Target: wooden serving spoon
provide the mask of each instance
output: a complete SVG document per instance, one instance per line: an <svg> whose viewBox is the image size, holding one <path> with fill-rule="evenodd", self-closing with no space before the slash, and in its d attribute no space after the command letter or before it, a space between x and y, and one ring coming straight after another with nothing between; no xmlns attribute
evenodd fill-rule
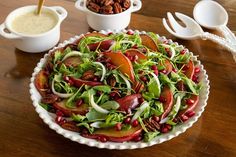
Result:
<svg viewBox="0 0 236 157"><path fill-rule="evenodd" d="M45 1L46 0L39 0L38 2L37 15L40 15L41 13L42 7Z"/></svg>

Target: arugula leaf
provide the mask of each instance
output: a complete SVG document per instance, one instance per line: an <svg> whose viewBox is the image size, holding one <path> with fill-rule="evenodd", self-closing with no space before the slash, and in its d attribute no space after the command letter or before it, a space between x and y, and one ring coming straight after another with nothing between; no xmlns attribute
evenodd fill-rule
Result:
<svg viewBox="0 0 236 157"><path fill-rule="evenodd" d="M138 117L138 120L142 128L145 132L149 132L148 131L145 126L143 122L141 117Z"/></svg>
<svg viewBox="0 0 236 157"><path fill-rule="evenodd" d="M148 142L155 138L158 134L159 134L161 133L157 131L155 132L146 132L144 135L144 142Z"/></svg>
<svg viewBox="0 0 236 157"><path fill-rule="evenodd" d="M98 112L94 109L91 109L86 115L87 119L90 121L94 121L105 120L105 119L107 115L105 114L101 114L103 113Z"/></svg>
<svg viewBox="0 0 236 157"><path fill-rule="evenodd" d="M40 102L39 105L43 107L46 111L50 111L52 109L51 105L43 103Z"/></svg>
<svg viewBox="0 0 236 157"><path fill-rule="evenodd" d="M199 91L197 90L196 89L197 86L196 85L192 80L186 77L182 77L183 82L184 80L184 85L185 83L188 87L193 93L193 94L198 95L199 95Z"/></svg>
<svg viewBox="0 0 236 157"><path fill-rule="evenodd" d="M72 114L71 118L73 119L71 120L78 122L82 122L86 117L87 116L83 116L78 114L76 115L77 114Z"/></svg>
<svg viewBox="0 0 236 157"><path fill-rule="evenodd" d="M108 114L105 121L107 125L108 124L113 124L118 122L122 122L124 118L123 114L114 112L112 112Z"/></svg>
<svg viewBox="0 0 236 157"><path fill-rule="evenodd" d="M105 104L99 105L103 108L109 110L113 109L114 110L118 109L120 107L119 103L118 103L115 101L108 101L104 103Z"/></svg>
<svg viewBox="0 0 236 157"><path fill-rule="evenodd" d="M161 87L159 80L157 76L156 76L152 78L148 84L148 90L149 92L154 94L155 97L160 97L161 90L160 87L161 89L160 85Z"/></svg>
<svg viewBox="0 0 236 157"><path fill-rule="evenodd" d="M84 122L82 123L77 124L77 126L82 126L86 128L87 128L91 135L94 131L94 128L89 125L88 123Z"/></svg>
<svg viewBox="0 0 236 157"><path fill-rule="evenodd" d="M97 86L93 87L93 89L107 93L110 93L111 91L111 87L106 85L99 85L101 86Z"/></svg>
<svg viewBox="0 0 236 157"><path fill-rule="evenodd" d="M62 59L62 55L61 51L57 50L54 54L54 58L53 62L55 65L57 61Z"/></svg>
<svg viewBox="0 0 236 157"><path fill-rule="evenodd" d="M151 112L152 114L150 115L156 115L157 116L161 115L164 111L163 104L161 102L157 101L155 101L152 106L151 108Z"/></svg>
<svg viewBox="0 0 236 157"><path fill-rule="evenodd" d="M142 93L143 98L149 101L150 101L155 98L156 98L154 95L154 93L147 92L143 92L145 93Z"/></svg>

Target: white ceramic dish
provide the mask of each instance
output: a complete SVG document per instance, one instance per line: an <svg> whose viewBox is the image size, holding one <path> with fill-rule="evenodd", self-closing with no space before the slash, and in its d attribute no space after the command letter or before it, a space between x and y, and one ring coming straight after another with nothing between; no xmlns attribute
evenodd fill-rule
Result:
<svg viewBox="0 0 236 157"><path fill-rule="evenodd" d="M0 25L0 34L4 37L13 41L15 45L15 47L23 51L28 52L34 53L41 52L48 50L54 46L59 42L60 36L60 25L63 20L67 17L67 11L63 8L59 6L49 7L43 7L42 9L51 13L57 18L57 24L52 29L47 32L41 34L33 35L28 35L16 32L12 27L12 21L18 16L25 13L36 10L37 6L26 6L17 9L11 12L7 17L4 23ZM6 28L8 31L10 32L6 32Z"/></svg>
<svg viewBox="0 0 236 157"><path fill-rule="evenodd" d="M129 25L131 17L131 13L140 10L142 6L142 2L139 0L129 0L131 1L131 5L130 8L123 12L118 14L113 14L109 15L99 14L91 11L87 8L86 4L87 0L77 0L75 4L75 7L79 10L85 13L87 18L87 21L90 27L96 30L105 30L109 29L114 30L120 30L124 29Z"/></svg>
<svg viewBox="0 0 236 157"><path fill-rule="evenodd" d="M95 140L82 137L78 133L66 130L62 128L54 121L55 115L48 112L39 105L41 97L36 88L34 84L34 80L37 73L41 70L47 59L47 58L52 51L58 48L63 47L68 43L72 43L76 40L80 38L80 36L76 36L69 39L60 44L56 47L49 51L49 53L44 56L37 65L32 75L30 86L30 92L32 101L36 111L43 120L49 127L57 132L57 133L62 135L67 138L82 144L85 144L89 146L94 147L112 149L131 149L142 148L162 143L171 139L186 131L189 128L196 122L201 115L204 110L207 103L209 92L209 87L210 89L209 83L208 76L203 66L196 56L195 57L191 51L190 54L192 55L193 59L200 68L201 72L199 77L203 84L203 87L200 93L200 97L199 102L195 110L196 114L194 116L184 123L175 127L175 129L168 133L160 135L151 141L147 143L143 142L129 142L121 143L109 142L103 143ZM112 31L99 31L102 33L107 34ZM143 34L147 32L134 31ZM128 30L122 30L125 34ZM164 37L160 37L164 40L167 39ZM117 33L120 31L116 31L112 33ZM173 42L170 39L169 42Z"/></svg>

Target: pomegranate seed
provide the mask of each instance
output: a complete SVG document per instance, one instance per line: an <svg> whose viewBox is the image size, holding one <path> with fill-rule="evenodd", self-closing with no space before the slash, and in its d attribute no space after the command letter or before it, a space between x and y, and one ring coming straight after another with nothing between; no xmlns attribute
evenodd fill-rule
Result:
<svg viewBox="0 0 236 157"><path fill-rule="evenodd" d="M159 100L161 103L165 103L167 101L166 98L165 98L161 96L160 95Z"/></svg>
<svg viewBox="0 0 236 157"><path fill-rule="evenodd" d="M173 68L172 71L176 73L177 71L177 69Z"/></svg>
<svg viewBox="0 0 236 157"><path fill-rule="evenodd" d="M181 53L182 55L186 53L186 49L184 49L180 51L180 55Z"/></svg>
<svg viewBox="0 0 236 157"><path fill-rule="evenodd" d="M136 43L133 47L132 45L132 48L137 49L138 49L138 47Z"/></svg>
<svg viewBox="0 0 236 157"><path fill-rule="evenodd" d="M96 94L97 96L101 96L102 95L102 91L97 91Z"/></svg>
<svg viewBox="0 0 236 157"><path fill-rule="evenodd" d="M162 133L166 133L170 130L166 127L162 127L161 131Z"/></svg>
<svg viewBox="0 0 236 157"><path fill-rule="evenodd" d="M167 70L164 69L160 71L161 73L166 74L167 74Z"/></svg>
<svg viewBox="0 0 236 157"><path fill-rule="evenodd" d="M154 73L157 77L158 75L158 70L154 70Z"/></svg>
<svg viewBox="0 0 236 157"><path fill-rule="evenodd" d="M133 58L133 62L137 61L138 60L138 56L136 55L134 55Z"/></svg>
<svg viewBox="0 0 236 157"><path fill-rule="evenodd" d="M191 105L194 104L195 101L191 99L186 99L186 103L187 105Z"/></svg>
<svg viewBox="0 0 236 157"><path fill-rule="evenodd" d="M71 79L67 76L64 76L63 79L64 81L69 82L70 80Z"/></svg>
<svg viewBox="0 0 236 157"><path fill-rule="evenodd" d="M165 51L168 52L169 52L169 48L165 48Z"/></svg>
<svg viewBox="0 0 236 157"><path fill-rule="evenodd" d="M76 102L76 106L79 107L83 104L83 99L78 99Z"/></svg>
<svg viewBox="0 0 236 157"><path fill-rule="evenodd" d="M111 92L110 95L110 97L115 97L116 96L116 92Z"/></svg>
<svg viewBox="0 0 236 157"><path fill-rule="evenodd" d="M140 104L141 104L145 101L143 97L142 97L138 99Z"/></svg>
<svg viewBox="0 0 236 157"><path fill-rule="evenodd" d="M99 136L98 139L99 141L103 142L107 142L107 138L103 136Z"/></svg>
<svg viewBox="0 0 236 157"><path fill-rule="evenodd" d="M128 35L132 35L135 34L131 31L128 31L127 33Z"/></svg>
<svg viewBox="0 0 236 157"><path fill-rule="evenodd" d="M127 57L130 57L130 54L129 53L125 53L126 58Z"/></svg>
<svg viewBox="0 0 236 157"><path fill-rule="evenodd" d="M195 83L199 83L198 78L196 75L193 75L192 79Z"/></svg>
<svg viewBox="0 0 236 157"><path fill-rule="evenodd" d="M137 136L132 139L134 142L138 142L142 140L142 137L141 136Z"/></svg>
<svg viewBox="0 0 236 157"><path fill-rule="evenodd" d="M178 121L177 117L176 119L175 117L173 120L174 123L177 123Z"/></svg>
<svg viewBox="0 0 236 157"><path fill-rule="evenodd" d="M156 65L152 65L151 68L153 70L158 70Z"/></svg>
<svg viewBox="0 0 236 157"><path fill-rule="evenodd" d="M56 113L57 116L62 116L60 117L64 116L63 112L62 112L59 110L57 110Z"/></svg>
<svg viewBox="0 0 236 157"><path fill-rule="evenodd" d="M194 72L196 74L200 72L200 68L199 67L195 67Z"/></svg>
<svg viewBox="0 0 236 157"><path fill-rule="evenodd" d="M131 120L130 116L129 118L128 116L126 119L125 117L124 123L126 124L130 124Z"/></svg>
<svg viewBox="0 0 236 157"><path fill-rule="evenodd" d="M147 80L146 76L141 76L140 79L144 82L148 81Z"/></svg>
<svg viewBox="0 0 236 157"><path fill-rule="evenodd" d="M109 36L114 34L111 32L108 33Z"/></svg>
<svg viewBox="0 0 236 157"><path fill-rule="evenodd" d="M154 115L153 117L152 115L152 119L157 122L161 121L160 120L160 118L159 117Z"/></svg>
<svg viewBox="0 0 236 157"><path fill-rule="evenodd" d="M72 86L74 85L74 82L71 80L69 80L68 83L71 87Z"/></svg>
<svg viewBox="0 0 236 157"><path fill-rule="evenodd" d="M165 124L165 127L169 130L173 129L172 128L172 126L168 124Z"/></svg>
<svg viewBox="0 0 236 157"><path fill-rule="evenodd" d="M145 48L143 48L142 51L145 55L147 53L147 49Z"/></svg>
<svg viewBox="0 0 236 157"><path fill-rule="evenodd" d="M195 115L195 111L190 111L186 113L189 118L194 116Z"/></svg>
<svg viewBox="0 0 236 157"><path fill-rule="evenodd" d="M66 118L65 120L62 116L58 116L55 118L55 122L60 125L64 124L66 122Z"/></svg>
<svg viewBox="0 0 236 157"><path fill-rule="evenodd" d="M122 128L122 123L118 122L120 123L116 123L115 128L116 131L120 131Z"/></svg>
<svg viewBox="0 0 236 157"><path fill-rule="evenodd" d="M132 126L134 127L138 126L139 123L137 119L132 122Z"/></svg>
<svg viewBox="0 0 236 157"><path fill-rule="evenodd" d="M184 122L188 120L189 118L187 116L183 115L182 114L181 119L183 122Z"/></svg>
<svg viewBox="0 0 236 157"><path fill-rule="evenodd" d="M93 81L97 82L98 80L98 78L96 77L94 77Z"/></svg>

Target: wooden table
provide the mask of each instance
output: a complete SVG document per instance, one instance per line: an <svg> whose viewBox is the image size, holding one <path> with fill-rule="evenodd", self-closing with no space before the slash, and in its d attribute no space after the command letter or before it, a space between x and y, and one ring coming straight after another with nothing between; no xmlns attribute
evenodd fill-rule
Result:
<svg viewBox="0 0 236 157"><path fill-rule="evenodd" d="M119 157L133 156L134 157L142 157L146 156L153 157L159 156L160 157L197 157L195 156L208 157L236 157L236 102L236 64L233 60L230 52L219 46L209 41L196 40L190 41L185 41L177 39L169 34L164 28L161 22L162 17L165 17L167 11L173 12L178 11L186 14L192 17L192 9L197 0L177 0L179 1L171 0L144 0L142 10L132 16L132 21L129 28L141 30L152 31L168 37L186 46L199 57L206 69L209 76L211 86L210 95L206 109L201 118L189 129L183 134L169 141L162 144L143 149L119 151L93 148L73 142L59 135L45 125L34 110L29 93L29 85L31 74L38 61L45 54L28 54L15 49L11 42L3 38L0 38L0 81L0 157L18 157L22 156L27 157L66 157L71 156L96 157L100 156ZM47 5L59 5L65 7L69 13L68 17L63 23L61 29L62 33L61 37L61 41L69 38L77 34L84 33L90 30L83 14L74 8L74 4L73 0L46 0ZM6 1L0 0L0 21L3 22L8 13L14 9L25 5L38 3L34 0L8 0ZM236 0L220 0L219 2L226 8L229 14L229 22L228 26L236 33Z"/></svg>

